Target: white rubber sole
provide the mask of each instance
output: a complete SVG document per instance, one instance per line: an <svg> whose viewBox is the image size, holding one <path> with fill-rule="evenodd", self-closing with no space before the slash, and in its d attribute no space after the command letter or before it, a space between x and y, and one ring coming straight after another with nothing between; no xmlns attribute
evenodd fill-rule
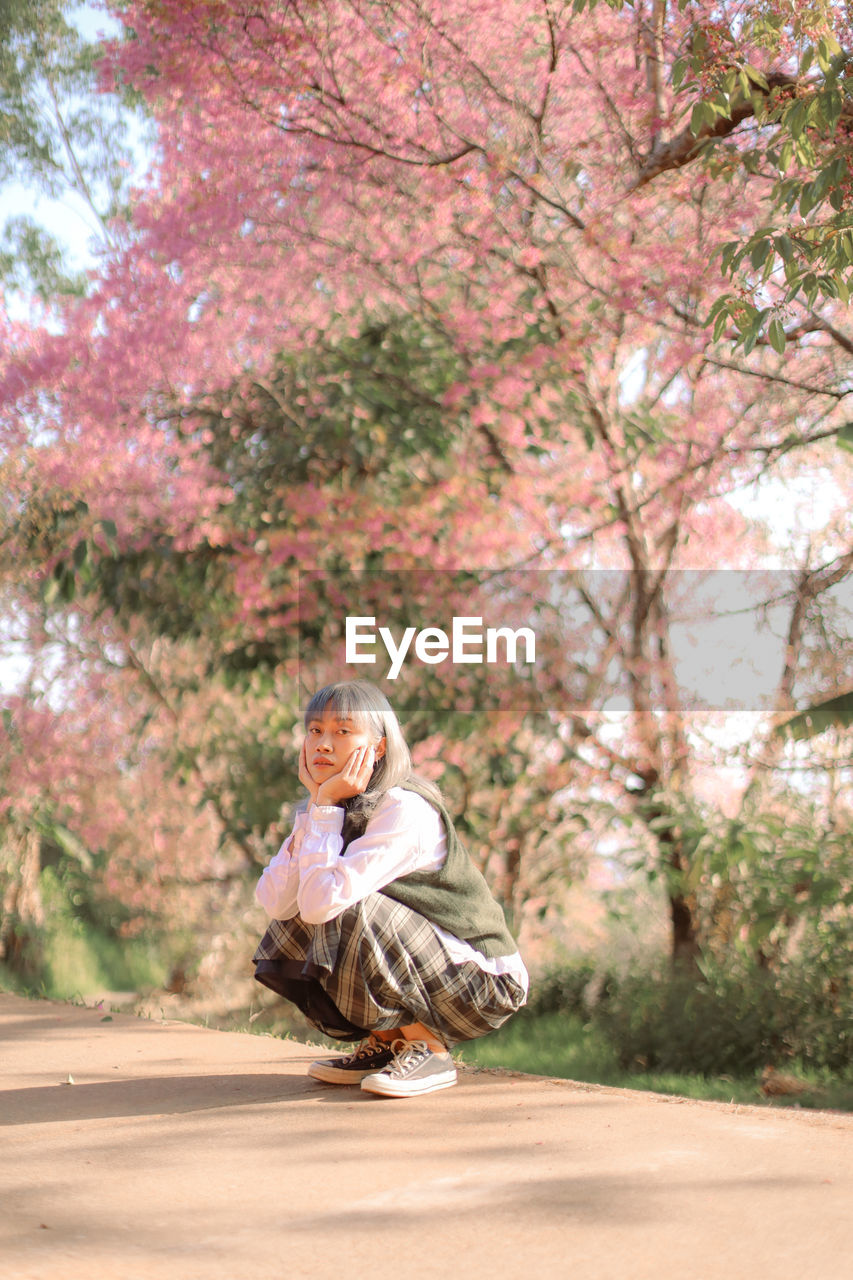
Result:
<svg viewBox="0 0 853 1280"><path fill-rule="evenodd" d="M375 1067L368 1070L342 1070L322 1061L317 1061L310 1064L306 1074L311 1078L326 1083L341 1085L348 1085L359 1086L363 1080L376 1072Z"/></svg>
<svg viewBox="0 0 853 1280"><path fill-rule="evenodd" d="M361 1089L381 1096L398 1097L408 1097L419 1096L453 1086L458 1082L458 1072L454 1069L419 1080L395 1080L382 1073L367 1075L361 1082Z"/></svg>

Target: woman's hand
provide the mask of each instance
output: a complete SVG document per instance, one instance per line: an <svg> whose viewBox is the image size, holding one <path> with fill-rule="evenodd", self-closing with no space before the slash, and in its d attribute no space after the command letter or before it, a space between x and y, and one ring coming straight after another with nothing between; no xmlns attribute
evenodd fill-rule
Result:
<svg viewBox="0 0 853 1280"><path fill-rule="evenodd" d="M312 802L318 805L340 805L342 801L364 792L368 786L376 760L376 752L372 745L358 747L349 757L341 771L324 780L312 795Z"/></svg>

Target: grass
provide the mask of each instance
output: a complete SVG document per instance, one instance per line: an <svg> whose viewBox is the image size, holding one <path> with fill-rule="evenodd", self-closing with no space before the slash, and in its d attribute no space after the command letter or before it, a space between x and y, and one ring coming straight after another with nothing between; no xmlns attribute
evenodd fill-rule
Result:
<svg viewBox="0 0 853 1280"><path fill-rule="evenodd" d="M600 1030L569 1013L532 1014L524 1011L491 1035L454 1047L453 1054L459 1062L474 1067L505 1070L641 1091L736 1104L835 1110L853 1112L853 1078L840 1079L827 1072L807 1073L786 1069L785 1075L792 1075L806 1088L796 1095L767 1098L762 1094L758 1075L712 1077L695 1074L626 1070L620 1066L616 1051ZM323 1036L283 1003L270 1006L264 1017L249 1024L243 1018L232 1021L228 1027L272 1035L346 1052L342 1045Z"/></svg>
<svg viewBox="0 0 853 1280"><path fill-rule="evenodd" d="M57 1000L82 1002L87 995L97 991L134 991L161 986L166 979L166 966L154 944L142 938L119 939L91 927L86 929L66 914L57 911L51 916L50 927L41 933L38 969L28 977L22 977L0 962L0 987L18 994L30 994Z"/></svg>
<svg viewBox="0 0 853 1280"><path fill-rule="evenodd" d="M83 993L104 989L133 990L161 985L165 978L165 973L152 948L143 941L133 939L120 941L90 931L86 935L71 929L60 929L47 939L45 949L46 985L51 996L58 999L77 998Z"/></svg>
<svg viewBox="0 0 853 1280"><path fill-rule="evenodd" d="M757 1075L711 1077L694 1074L646 1071L626 1071L619 1063L617 1053L600 1030L569 1013L530 1014L526 1012L516 1016L497 1032L453 1048L457 1061L473 1067L504 1070L674 1096L738 1104L853 1112L853 1076L837 1077L828 1072L805 1072L786 1067L785 1075L793 1077L803 1088L801 1093L765 1098ZM186 1020L221 1029L271 1035L347 1052L346 1048L324 1036L306 1022L299 1013L282 1002L250 1020L244 1012L214 1019L188 1016ZM36 991L0 966L0 989L26 996L71 1000L79 999L80 983L88 966L83 964L61 984L43 984ZM136 961L142 968L147 958L142 950Z"/></svg>
<svg viewBox="0 0 853 1280"><path fill-rule="evenodd" d="M596 1084L702 1099L737 1103L853 1111L853 1079L839 1079L826 1073L803 1073L793 1069L785 1071L805 1087L802 1093L765 1098L756 1075L741 1077L713 1077L645 1071L630 1072L621 1067L615 1051L600 1032L577 1017L565 1014L519 1015L496 1032L480 1040L469 1042L454 1051L459 1061L480 1067L505 1069Z"/></svg>
<svg viewBox="0 0 853 1280"><path fill-rule="evenodd" d="M835 1075L828 1071L804 1072L785 1064L785 1075L795 1077L797 1092L765 1098L757 1072L714 1076L623 1068L616 1049L602 1029L574 1013L523 1011L495 1033L457 1047L453 1052L462 1063L481 1068L496 1068L587 1083L730 1103L809 1108L853 1112L853 1072ZM91 929L87 931L57 912L43 938L42 972L29 983L0 966L0 987L18 993L74 1001L95 990L141 990L161 987L167 970L155 947L142 939L120 941ZM250 1017L245 1009L214 1020L212 1025L279 1035L337 1047L308 1025L296 1011L282 1002Z"/></svg>

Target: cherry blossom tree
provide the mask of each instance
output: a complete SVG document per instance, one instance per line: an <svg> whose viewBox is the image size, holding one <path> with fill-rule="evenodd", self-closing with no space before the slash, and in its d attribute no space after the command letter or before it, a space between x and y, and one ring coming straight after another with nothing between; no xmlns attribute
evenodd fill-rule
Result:
<svg viewBox="0 0 853 1280"><path fill-rule="evenodd" d="M532 0L478 5L320 0L307 6L160 0L121 8L129 37L112 51L113 73L145 96L159 124L159 166L89 295L66 307L62 330L6 331L0 427L11 507L6 546L21 554L34 545L55 602L72 606L102 657L118 654L156 701L153 652L198 709L214 666L277 668L292 692L299 677L294 631L315 639L312 676L328 668L347 600L332 588L342 575L363 591L370 571L416 580L419 610L464 599L464 581L527 569L524 603L508 589L509 607L549 618L535 689L462 682L472 721L420 750L457 774L462 802L478 793L480 844L503 846L510 899L556 793L600 786L644 827L651 860L666 873L674 953L691 957L700 946L689 844L671 801L692 791L688 712L669 651L674 571L760 564L769 546L728 499L798 456L822 472L845 420L850 342L834 296L790 297L783 344L758 340L739 352L706 321L724 286L719 251L763 226L775 197L746 162L719 175L698 164L697 139L724 136L737 148L750 114L710 117L683 90L685 51L728 7L662 6L586 11ZM473 714L482 697L536 804L514 817L482 795L501 778L499 765L470 769ZM842 533L805 566L813 586L850 566ZM431 697L435 717L461 690L418 676L405 698ZM796 643L777 712L794 710L804 674ZM583 603L584 627L570 628L542 581ZM604 710L614 685L631 713L616 743ZM618 570L622 582L599 593L589 570ZM193 675L181 674L180 643L195 633ZM773 49L749 61L771 85ZM106 607L117 631L98 638ZM215 771L207 799L224 789Z"/></svg>

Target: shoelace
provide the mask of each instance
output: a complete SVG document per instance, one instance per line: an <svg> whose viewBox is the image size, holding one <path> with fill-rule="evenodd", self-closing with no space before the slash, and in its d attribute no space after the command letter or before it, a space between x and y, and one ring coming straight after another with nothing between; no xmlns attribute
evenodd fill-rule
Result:
<svg viewBox="0 0 853 1280"><path fill-rule="evenodd" d="M383 1050L391 1048L390 1045L371 1036L359 1046L357 1050L353 1053L352 1058L356 1061L375 1054Z"/></svg>
<svg viewBox="0 0 853 1280"><path fill-rule="evenodd" d="M399 1040L392 1043L392 1048L395 1055L391 1070L402 1073L415 1067L426 1057L430 1055L433 1051L425 1041L417 1041Z"/></svg>

